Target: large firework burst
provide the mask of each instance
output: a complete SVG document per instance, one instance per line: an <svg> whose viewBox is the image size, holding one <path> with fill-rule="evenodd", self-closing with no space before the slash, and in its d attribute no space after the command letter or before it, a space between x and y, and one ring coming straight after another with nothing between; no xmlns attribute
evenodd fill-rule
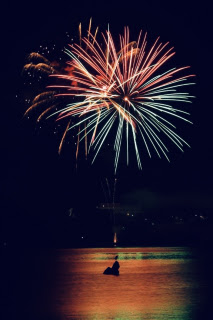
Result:
<svg viewBox="0 0 213 320"><path fill-rule="evenodd" d="M131 41L128 27L124 28L124 34L120 36L120 44L118 49L109 30L102 34L102 44L97 41L97 30L92 34L90 24L87 37L81 38L81 27L79 28L80 34L80 44L74 44L65 50L70 59L67 63L73 71L70 75L54 74L49 76L57 77L62 84L52 85L51 88L62 90L57 96L71 96L73 101L50 116L57 115L57 121L66 117L69 121L62 139L62 144L67 132L75 127L79 127L78 134L78 141L89 139L88 152L92 147L95 151L93 161L94 161L113 126L117 126L114 143L115 157L115 172L117 169L122 142L125 139L127 159L127 165L129 161L129 140L133 140L138 166L141 170L140 145L139 141L144 144L150 157L152 147L160 158L162 153L168 160L168 150L163 141L163 136L168 138L183 152L183 144L188 145L186 141L175 132L175 125L168 120L170 116L190 122L186 117L189 113L180 109L183 102L190 102L191 96L187 93L179 90L185 86L192 85L187 80L194 75L179 75L189 67L173 68L166 71L164 65L175 53L172 48L168 48L168 43L162 44L158 38L149 50L147 50L147 35L142 36L142 30L139 34L137 41ZM73 117L77 119L74 124L70 121Z"/></svg>

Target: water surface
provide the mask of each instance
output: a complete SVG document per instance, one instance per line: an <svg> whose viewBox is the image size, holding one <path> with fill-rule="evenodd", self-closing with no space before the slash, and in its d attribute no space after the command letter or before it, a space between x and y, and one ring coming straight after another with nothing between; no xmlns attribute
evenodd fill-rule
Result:
<svg viewBox="0 0 213 320"><path fill-rule="evenodd" d="M158 248L111 248L73 249L59 250L57 256L59 267L56 277L55 298L55 308L58 314L63 315L64 319L83 319L87 320L104 319L116 319L122 320L127 319L160 320L182 320L197 319L196 316L201 308L202 302L202 289L205 285L200 277L198 269L196 267L197 259L190 248ZM120 276L107 275L103 275L103 271L109 266L113 264L115 255L119 255L120 271Z"/></svg>

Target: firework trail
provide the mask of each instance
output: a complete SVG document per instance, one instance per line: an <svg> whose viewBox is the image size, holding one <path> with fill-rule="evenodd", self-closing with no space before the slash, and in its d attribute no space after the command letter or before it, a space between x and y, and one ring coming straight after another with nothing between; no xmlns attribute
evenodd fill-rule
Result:
<svg viewBox="0 0 213 320"><path fill-rule="evenodd" d="M113 206L114 208L115 200L115 194L116 190L117 178L115 178L114 181L113 195L113 200L112 198L113 202Z"/></svg>
<svg viewBox="0 0 213 320"><path fill-rule="evenodd" d="M66 135L67 131L70 125L71 119L68 123L62 138L60 143L58 152L60 155L61 151Z"/></svg>
<svg viewBox="0 0 213 320"><path fill-rule="evenodd" d="M130 41L129 27L124 27L124 34L119 36L120 44L117 48L109 29L102 33L102 43L97 40L98 28L92 35L91 20L86 38L82 36L81 23L79 29L80 44L75 43L65 50L70 59L67 63L72 71L70 74L54 74L49 76L57 78L57 83L61 81L61 85L56 84L49 87L60 91L55 97L65 96L72 101L58 111L51 114L51 116L57 116L57 120L66 119L74 119L66 129L66 133L75 127L79 128L77 136L78 142L88 139L85 145L85 155L93 148L94 152L93 163L107 137L116 128L114 144L115 156L115 173L117 169L121 150L125 140L127 165L129 162L130 140L132 140L139 169L142 169L141 158L139 150L143 144L151 158L151 147L160 158L162 153L168 161L168 150L162 137L170 139L182 152L184 146L189 144L175 132L176 126L170 121L171 117L191 123L186 117L190 114L182 109L182 103L190 103L191 96L186 92L182 92L184 87L194 84L187 80L195 75L183 75L188 67L165 69L164 65L175 55L173 48L169 48L169 43L163 44L157 39L148 51L147 46L147 33L143 36L141 31L136 41Z"/></svg>
<svg viewBox="0 0 213 320"><path fill-rule="evenodd" d="M112 201L111 196L111 192L109 184L108 178L106 178L106 182L108 193L109 198L109 202L111 202Z"/></svg>
<svg viewBox="0 0 213 320"><path fill-rule="evenodd" d="M32 64L32 62L36 62L39 61L39 64L41 62L47 65L51 65L50 61L47 59L42 55L36 52L32 52L28 55L27 60L29 60Z"/></svg>
<svg viewBox="0 0 213 320"><path fill-rule="evenodd" d="M102 182L101 180L101 186L103 190L103 192L105 199L105 201L107 204L109 210L111 207L111 205L114 211L115 205L115 198L116 190L117 178L114 178L113 181L109 182L111 181L107 178L104 178L106 179Z"/></svg>
<svg viewBox="0 0 213 320"><path fill-rule="evenodd" d="M38 94L31 100L31 104L25 112L24 116L26 116L35 109L42 109L36 121L39 122L52 111L52 112L57 110L60 104L64 103L62 97L56 97L56 91L47 91L47 88L44 89L46 90ZM58 72L57 69L61 69L61 65L56 61L51 62L46 58L42 55L36 52L33 52L28 55L27 60L27 64L24 65L23 69L23 73L28 72L28 75L32 73L38 75L42 75L42 78L48 79L45 77ZM60 142L58 152L60 155L62 148L63 144L65 140L65 137L71 121L69 120ZM71 72L73 68L67 66L63 70L68 74L72 74Z"/></svg>
<svg viewBox="0 0 213 320"><path fill-rule="evenodd" d="M36 63L38 64L29 63L24 66L24 71L29 72L33 71L34 72L40 72L45 73L49 75L49 74L53 74L54 72L54 68L51 66L45 63Z"/></svg>
<svg viewBox="0 0 213 320"><path fill-rule="evenodd" d="M34 98L30 107L26 110L24 115L26 116L28 113L37 107L44 105L47 106L47 103L52 102L50 101L55 100L55 95L54 97L55 92L47 91L49 92L44 92L38 95ZM38 119L41 119L42 115L45 111L46 114L47 110L47 108L39 117Z"/></svg>

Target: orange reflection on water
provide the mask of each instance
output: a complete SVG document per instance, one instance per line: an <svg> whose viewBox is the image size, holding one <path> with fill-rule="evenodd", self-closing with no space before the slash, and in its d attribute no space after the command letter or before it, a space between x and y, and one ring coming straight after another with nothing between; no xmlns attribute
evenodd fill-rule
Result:
<svg viewBox="0 0 213 320"><path fill-rule="evenodd" d="M192 319L191 316L196 301L199 301L199 294L196 289L198 285L196 278L196 273L193 273L194 267L194 262L189 250L180 248L107 248L99 249L75 249L62 251L60 255L60 260L61 268L58 276L57 295L57 307L59 311L69 319L160 319L164 320L171 319L185 320ZM103 275L103 271L109 266L113 264L115 255L119 255L120 271L120 276Z"/></svg>

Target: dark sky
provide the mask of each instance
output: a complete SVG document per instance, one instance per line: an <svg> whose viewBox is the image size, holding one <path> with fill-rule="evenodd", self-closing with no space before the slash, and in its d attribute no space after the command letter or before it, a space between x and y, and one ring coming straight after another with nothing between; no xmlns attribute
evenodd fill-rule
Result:
<svg viewBox="0 0 213 320"><path fill-rule="evenodd" d="M46 127L38 133L35 123L36 118L28 122L22 117L26 107L21 103L23 77L20 75L28 53L38 50L40 44L50 41L59 42L67 31L76 35L79 21L86 28L91 16L94 24L104 30L108 23L113 34L118 35L125 25L129 25L132 35L137 35L140 29L148 32L148 38L151 42L160 35L162 42L169 41L177 53L173 61L179 66L190 65L192 72L196 74L196 85L189 91L197 97L190 107L192 126L181 122L178 131L190 144L192 148L186 148L183 154L171 146L170 153L171 162L154 157L150 160L146 155L142 156L143 169L140 173L133 162L129 168L122 164L117 173L117 200L127 204L129 200L142 207L158 206L167 207L169 202L174 207L178 205L189 208L213 209L212 184L213 173L212 114L212 53L211 49L212 35L212 22L211 9L205 0L199 3L188 1L153 2L131 0L127 2L123 1L80 1L54 2L38 1L24 3L8 1L2 11L2 36L1 40L2 68L1 86L3 90L1 102L2 117L1 122L3 142L1 146L3 162L1 166L3 205L3 214L29 215L38 214L62 213L72 206L92 207L97 203L104 200L101 183L107 177L112 184L113 166L111 162L111 154L107 154L107 150L93 166L83 163L79 165L77 174L68 147L59 158L57 151L58 139ZM16 98L17 93L20 99Z"/></svg>

